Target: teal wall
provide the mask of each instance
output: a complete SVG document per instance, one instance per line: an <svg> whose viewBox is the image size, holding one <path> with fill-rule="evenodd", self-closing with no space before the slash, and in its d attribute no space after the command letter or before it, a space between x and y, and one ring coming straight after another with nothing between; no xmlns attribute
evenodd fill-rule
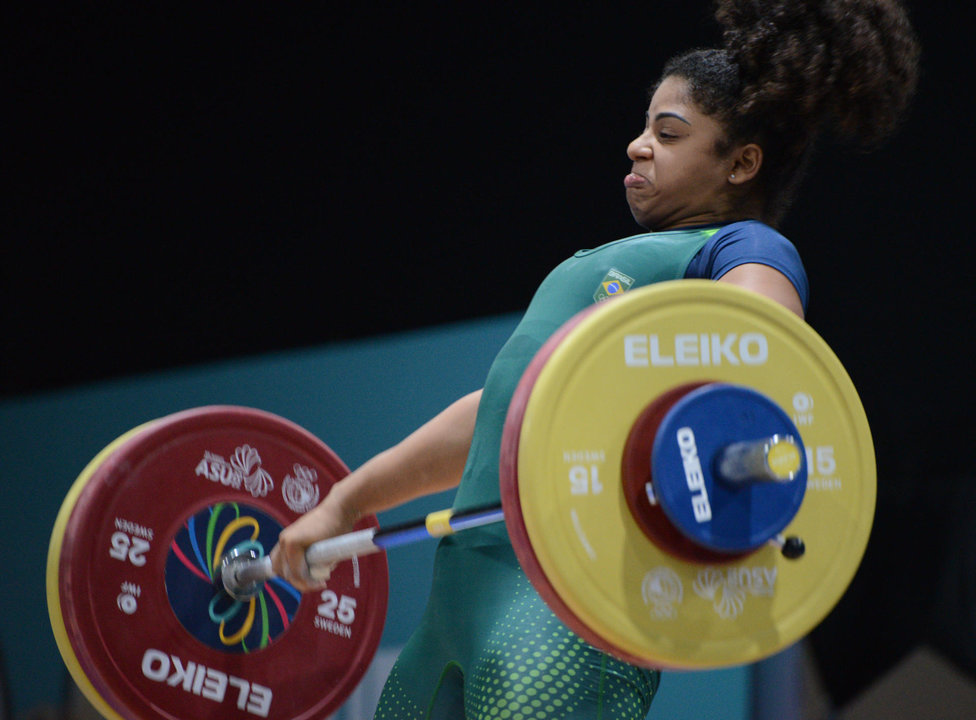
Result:
<svg viewBox="0 0 976 720"><path fill-rule="evenodd" d="M503 317L297 352L263 356L104 383L0 403L0 481L3 503L0 543L5 556L0 597L0 635L16 713L60 700L64 671L48 622L44 592L47 546L57 511L73 480L92 457L107 444L135 425L186 408L217 403L256 407L289 418L324 440L352 468L399 440L460 395L480 387L492 357L514 327L516 316ZM748 668L716 672L667 675L651 717L677 719L708 716L735 720L749 716ZM434 544L422 543L390 551L391 603L381 645L392 648L402 645L419 618L425 602ZM418 500L379 516L382 525L405 521L450 504L450 493ZM64 348L64 362L71 362L71 348ZM118 352L125 352L122 334Z"/></svg>

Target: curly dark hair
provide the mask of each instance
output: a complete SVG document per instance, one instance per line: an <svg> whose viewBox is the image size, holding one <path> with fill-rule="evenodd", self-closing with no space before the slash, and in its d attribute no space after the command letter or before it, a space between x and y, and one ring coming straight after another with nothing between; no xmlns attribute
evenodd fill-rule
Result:
<svg viewBox="0 0 976 720"><path fill-rule="evenodd" d="M722 48L693 50L667 61L661 79L674 75L687 80L692 100L707 114L721 121L728 136L717 150L721 155L737 144L756 141L764 150L764 160L756 188L763 198L763 221L777 225L792 202L818 137L827 129L838 138L852 139L870 150L896 131L917 85L919 46L907 13L898 0L717 0L715 17L724 28Z"/></svg>

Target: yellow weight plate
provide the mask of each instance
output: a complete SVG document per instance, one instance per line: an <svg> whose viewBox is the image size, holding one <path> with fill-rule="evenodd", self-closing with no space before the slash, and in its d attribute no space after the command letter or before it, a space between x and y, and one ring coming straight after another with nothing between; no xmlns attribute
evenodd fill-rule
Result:
<svg viewBox="0 0 976 720"><path fill-rule="evenodd" d="M515 517L513 541L530 578L562 619L593 643L624 658L650 666L701 669L749 663L772 654L800 639L822 620L846 590L864 553L873 518L876 487L874 451L867 420L854 386L835 355L811 327L780 306L752 292L720 283L684 280L631 291L570 322L576 325L552 348L540 370L528 373L523 382L532 384L520 418L509 418L521 426L506 442L518 445L514 471L501 471L507 518ZM650 542L632 516L623 492L620 469L625 440L638 415L655 398L677 386L704 381L725 382L756 389L782 407L799 428L807 453L808 485L803 505L784 533L802 538L807 552L800 560L787 560L772 545L726 563L700 564L675 558ZM517 497L518 510L509 512L512 496ZM512 457L513 447L503 447L503 457Z"/></svg>

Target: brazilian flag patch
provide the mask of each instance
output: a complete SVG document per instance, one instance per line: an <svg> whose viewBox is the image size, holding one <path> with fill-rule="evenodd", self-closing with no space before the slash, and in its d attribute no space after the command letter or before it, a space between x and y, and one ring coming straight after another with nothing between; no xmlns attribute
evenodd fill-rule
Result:
<svg viewBox="0 0 976 720"><path fill-rule="evenodd" d="M634 279L614 268L611 268L598 287L593 296L594 301L600 302L629 290L633 285L635 281Z"/></svg>

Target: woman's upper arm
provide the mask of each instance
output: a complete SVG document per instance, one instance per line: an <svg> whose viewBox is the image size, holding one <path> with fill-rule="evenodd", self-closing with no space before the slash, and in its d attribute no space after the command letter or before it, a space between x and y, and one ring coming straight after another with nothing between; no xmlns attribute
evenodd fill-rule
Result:
<svg viewBox="0 0 976 720"><path fill-rule="evenodd" d="M804 317L803 303L793 283L781 272L770 266L758 263L746 263L734 267L719 278L718 282L725 282L757 292L779 303L800 317Z"/></svg>

